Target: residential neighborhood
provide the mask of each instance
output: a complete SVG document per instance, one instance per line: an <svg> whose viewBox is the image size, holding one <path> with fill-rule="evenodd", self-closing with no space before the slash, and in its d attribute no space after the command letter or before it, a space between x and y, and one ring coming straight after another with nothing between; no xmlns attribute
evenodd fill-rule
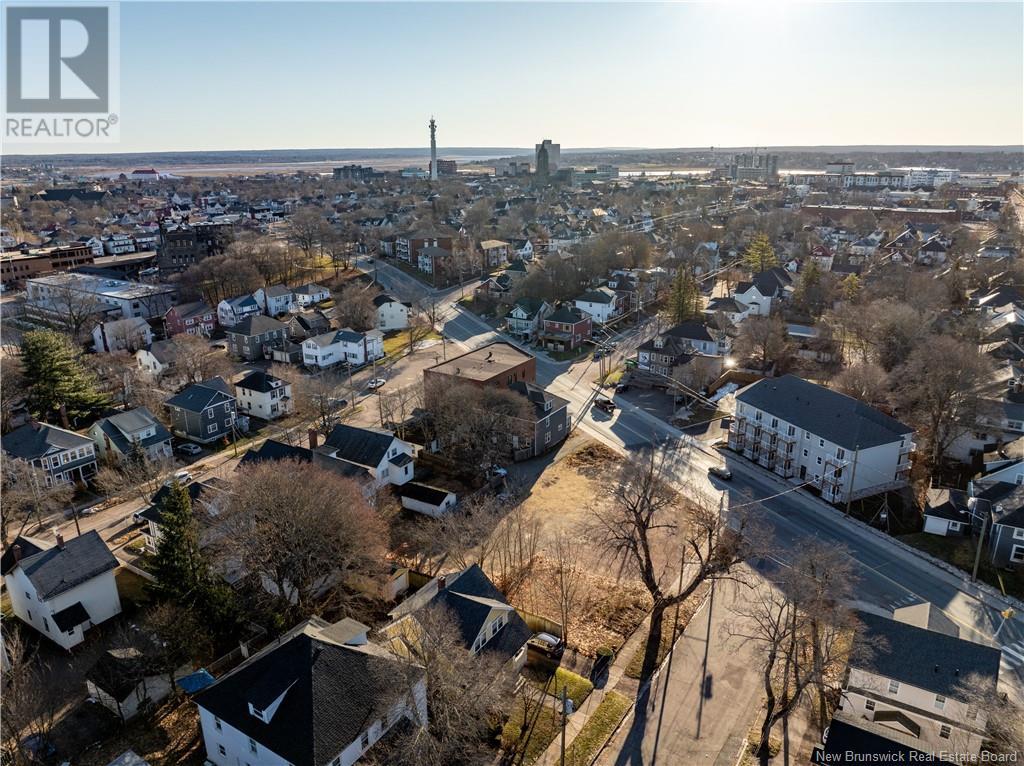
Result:
<svg viewBox="0 0 1024 766"><path fill-rule="evenodd" d="M409 6L235 4L227 14L149 4L120 14L124 96L115 139L83 150L14 141L0 185L0 612L0 763L79 766L596 766L1015 762L1024 747L1024 154L1018 140L1020 9L1012 4L847 8L525 4ZM972 64L968 79L942 55L914 86L904 32L924 23ZM173 127L138 81L166 102L169 83L193 89L202 116ZM345 82L375 67L335 108L324 62L339 62ZM807 85L769 83L770 65L791 67L800 55ZM937 121L905 118L909 95L946 115ZM450 67L462 73L455 90L415 84ZM262 36L274 40L283 68L251 55ZM505 92L500 121L472 98ZM871 122L848 108L874 105ZM386 32L369 48L370 22Z"/></svg>

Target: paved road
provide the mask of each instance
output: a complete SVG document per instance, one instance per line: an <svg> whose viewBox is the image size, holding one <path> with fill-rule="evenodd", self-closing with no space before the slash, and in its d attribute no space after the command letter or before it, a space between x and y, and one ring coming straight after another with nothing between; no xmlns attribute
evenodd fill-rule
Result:
<svg viewBox="0 0 1024 766"><path fill-rule="evenodd" d="M733 765L761 699L760 675L754 670L758 661L754 643L735 636L737 617L729 608L745 599L745 586L730 582L716 584L714 595L692 619L649 689L641 693L634 712L624 723L596 762L598 766L645 766L685 764Z"/></svg>

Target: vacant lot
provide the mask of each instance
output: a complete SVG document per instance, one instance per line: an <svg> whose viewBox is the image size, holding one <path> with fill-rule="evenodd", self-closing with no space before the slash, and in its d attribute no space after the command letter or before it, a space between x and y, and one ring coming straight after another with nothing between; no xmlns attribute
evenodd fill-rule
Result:
<svg viewBox="0 0 1024 766"><path fill-rule="evenodd" d="M527 519L535 523L538 536L537 555L530 574L509 597L514 605L556 622L561 622L558 598L558 568L554 555L554 539L561 533L573 538L579 551L577 565L582 582L578 603L569 621L567 643L585 655L594 656L601 645L617 649L643 619L651 604L650 598L637 580L619 572L598 544L599 535L593 527L595 512L610 509L613 504L612 490L622 458L604 446L585 440L576 451L546 468L536 481L523 505Z"/></svg>

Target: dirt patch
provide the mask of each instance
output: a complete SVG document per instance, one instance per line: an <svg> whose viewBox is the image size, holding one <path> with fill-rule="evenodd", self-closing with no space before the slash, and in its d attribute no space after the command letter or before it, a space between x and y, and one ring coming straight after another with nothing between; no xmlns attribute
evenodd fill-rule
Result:
<svg viewBox="0 0 1024 766"><path fill-rule="evenodd" d="M159 707L152 716L142 716L131 722L115 736L82 753L75 761L82 766L104 766L130 748L153 766L171 766L177 764L198 766L205 761L205 751L200 734L198 711L194 704L182 698Z"/></svg>

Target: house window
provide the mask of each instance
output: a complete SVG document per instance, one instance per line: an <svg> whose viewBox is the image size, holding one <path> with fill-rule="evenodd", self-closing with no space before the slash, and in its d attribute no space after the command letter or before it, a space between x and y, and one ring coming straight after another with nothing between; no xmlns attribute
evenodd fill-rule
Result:
<svg viewBox="0 0 1024 766"><path fill-rule="evenodd" d="M939 737L945 739L949 739L951 734L951 727L947 725L940 726Z"/></svg>
<svg viewBox="0 0 1024 766"><path fill-rule="evenodd" d="M900 686L899 682L894 680L890 680L888 686L888 693L894 695L898 694Z"/></svg>
<svg viewBox="0 0 1024 766"><path fill-rule="evenodd" d="M26 591L25 593L26 599L31 600L32 600L32 597L30 593Z"/></svg>
<svg viewBox="0 0 1024 766"><path fill-rule="evenodd" d="M210 424L207 428L207 433L210 434L215 433L217 430L217 425L215 424Z"/></svg>
<svg viewBox="0 0 1024 766"><path fill-rule="evenodd" d="M777 418L772 418L771 423L771 427L773 428L777 428L779 422Z"/></svg>
<svg viewBox="0 0 1024 766"><path fill-rule="evenodd" d="M803 457L807 458L809 454L807 449L804 449L803 452Z"/></svg>
<svg viewBox="0 0 1024 766"><path fill-rule="evenodd" d="M218 744L218 751L220 755L225 756L226 756L226 749L224 745L220 744L219 746Z"/></svg>
<svg viewBox="0 0 1024 766"><path fill-rule="evenodd" d="M207 418L210 419L214 418L215 416L213 409L209 409L208 411L207 409Z"/></svg>
<svg viewBox="0 0 1024 766"><path fill-rule="evenodd" d="M47 632L49 632L48 620L45 618L43 618L43 622L44 630Z"/></svg>
<svg viewBox="0 0 1024 766"><path fill-rule="evenodd" d="M820 439L819 437L819 447L823 448L825 446L825 442L824 439Z"/></svg>
<svg viewBox="0 0 1024 766"><path fill-rule="evenodd" d="M867 711L871 711L875 710L875 702L872 700L865 700L865 708Z"/></svg>
<svg viewBox="0 0 1024 766"><path fill-rule="evenodd" d="M961 527L961 522L951 521L948 524L949 531L959 531Z"/></svg>
<svg viewBox="0 0 1024 766"><path fill-rule="evenodd" d="M248 740L249 750L255 755L258 751L257 744L254 739L250 737Z"/></svg>
<svg viewBox="0 0 1024 766"><path fill-rule="evenodd" d="M1024 563L1024 545L1014 545L1010 555L1010 561L1016 563Z"/></svg>
<svg viewBox="0 0 1024 766"><path fill-rule="evenodd" d="M222 723L220 719L216 717L214 719L214 724L216 731L221 732L222 730Z"/></svg>
<svg viewBox="0 0 1024 766"><path fill-rule="evenodd" d="M364 750L368 748L370 743L370 736L369 731L364 731L360 736L360 747Z"/></svg>
<svg viewBox="0 0 1024 766"><path fill-rule="evenodd" d="M936 695L934 704L935 708L939 710L943 710L945 705L946 699L943 695Z"/></svg>
<svg viewBox="0 0 1024 766"><path fill-rule="evenodd" d="M816 459L816 463L819 465L823 464L822 463L822 457L818 456Z"/></svg>
<svg viewBox="0 0 1024 766"><path fill-rule="evenodd" d="M796 430L794 426L790 425L787 430L787 434L791 437L795 435L795 430Z"/></svg>
<svg viewBox="0 0 1024 766"><path fill-rule="evenodd" d="M1013 532L1013 539L1019 539L1024 540L1024 528L1015 528Z"/></svg>
<svg viewBox="0 0 1024 766"><path fill-rule="evenodd" d="M845 450L842 448L837 448L836 453L836 457L839 461L845 459Z"/></svg>

